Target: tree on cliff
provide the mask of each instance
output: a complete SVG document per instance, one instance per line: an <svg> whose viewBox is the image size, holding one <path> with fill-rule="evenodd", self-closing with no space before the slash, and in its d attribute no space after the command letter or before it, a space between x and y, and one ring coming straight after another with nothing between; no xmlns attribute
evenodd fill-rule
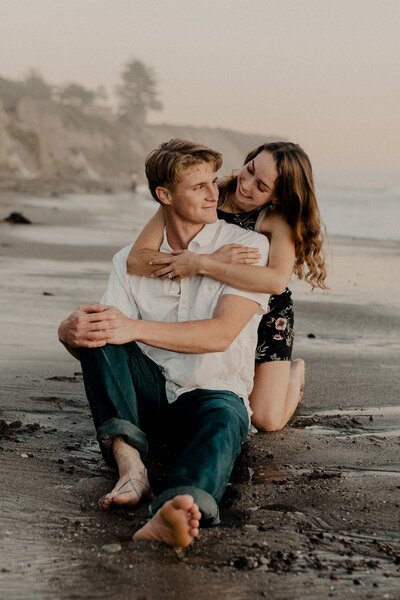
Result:
<svg viewBox="0 0 400 600"><path fill-rule="evenodd" d="M23 97L24 93L24 87L22 81L15 81L0 77L0 99L3 105L4 109L8 112L14 112L19 101Z"/></svg>
<svg viewBox="0 0 400 600"><path fill-rule="evenodd" d="M58 96L61 101L67 104L73 105L79 108L89 107L92 106L97 96L97 94L91 90L90 90L79 84L71 83L61 87L58 90Z"/></svg>
<svg viewBox="0 0 400 600"><path fill-rule="evenodd" d="M33 98L37 100L48 100L52 99L53 91L52 86L47 83L39 72L33 69L31 69L23 81L24 91L26 95Z"/></svg>
<svg viewBox="0 0 400 600"><path fill-rule="evenodd" d="M162 105L158 98L157 81L152 69L139 60L131 60L125 66L121 74L122 82L116 89L119 99L118 113L121 120L132 126L137 126L145 123L147 114L149 110L162 110Z"/></svg>
<svg viewBox="0 0 400 600"><path fill-rule="evenodd" d="M12 80L0 77L0 96L4 109L8 112L15 112L17 106L20 100L25 97L33 98L36 100L51 100L53 95L53 86L47 83L38 71L31 69L22 80Z"/></svg>

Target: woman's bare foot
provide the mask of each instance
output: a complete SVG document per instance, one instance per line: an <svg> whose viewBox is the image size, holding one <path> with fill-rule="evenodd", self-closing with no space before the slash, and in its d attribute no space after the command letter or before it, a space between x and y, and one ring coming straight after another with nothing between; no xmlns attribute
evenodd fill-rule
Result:
<svg viewBox="0 0 400 600"><path fill-rule="evenodd" d="M299 386L299 397L298 401L299 403L304 393L305 383L305 363L303 359L299 358L292 361L292 364L290 372L290 377L297 381Z"/></svg>
<svg viewBox="0 0 400 600"><path fill-rule="evenodd" d="M109 508L112 504L128 506L133 506L139 503L141 499L151 495L151 490L147 474L147 470L142 461L139 453L136 449L129 445L121 438L115 438L113 441L113 452L118 468L120 478L111 492L100 498L99 503L105 509Z"/></svg>
<svg viewBox="0 0 400 600"><path fill-rule="evenodd" d="M133 539L146 539L162 541L173 547L187 547L199 533L199 522L201 518L201 514L198 507L194 502L193 496L188 495L179 495L164 504L150 520L146 525L135 533Z"/></svg>

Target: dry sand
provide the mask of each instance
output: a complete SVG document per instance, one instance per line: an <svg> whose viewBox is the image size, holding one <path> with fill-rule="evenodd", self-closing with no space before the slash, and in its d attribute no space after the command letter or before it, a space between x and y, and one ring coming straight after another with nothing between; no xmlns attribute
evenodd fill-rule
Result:
<svg viewBox="0 0 400 600"><path fill-rule="evenodd" d="M398 361L400 244L338 239L330 241L331 293L311 293L303 283L294 282L296 321L295 355L304 357L307 364L306 393L296 416L282 432L259 434L247 441L222 504L222 526L202 530L199 540L183 553L158 544L131 538L133 532L147 519L146 505L133 510L116 509L106 514L97 509L96 500L111 487L114 475L102 462L85 398L79 364L57 342L56 328L60 320L79 304L97 300L103 290L114 251L132 240L154 208L139 195L96 196L24 197L4 193L0 198L0 219L17 210L32 220L33 225L0 225L0 320L1 324L0 497L0 586L2 598L49 599L226 599L269 598L274 599L377 598L400 599L400 465L400 422ZM156 492L164 482L166 448L157 447L148 459Z"/></svg>

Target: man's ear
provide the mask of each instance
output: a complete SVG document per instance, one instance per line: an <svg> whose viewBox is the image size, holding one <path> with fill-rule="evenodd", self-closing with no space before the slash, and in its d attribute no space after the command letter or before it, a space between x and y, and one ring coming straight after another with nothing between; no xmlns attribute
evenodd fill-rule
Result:
<svg viewBox="0 0 400 600"><path fill-rule="evenodd" d="M171 196L170 192L167 188L163 187L157 187L155 190L157 196L159 200L162 205L170 205L171 203Z"/></svg>

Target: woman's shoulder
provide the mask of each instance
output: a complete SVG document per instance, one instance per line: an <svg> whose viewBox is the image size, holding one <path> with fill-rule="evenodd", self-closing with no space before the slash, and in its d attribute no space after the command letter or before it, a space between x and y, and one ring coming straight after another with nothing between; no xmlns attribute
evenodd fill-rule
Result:
<svg viewBox="0 0 400 600"><path fill-rule="evenodd" d="M286 232L290 234L292 231L290 226L284 217L281 212L275 211L265 211L263 217L259 226L259 232L265 234L269 233L271 234L279 232L282 233Z"/></svg>
<svg viewBox="0 0 400 600"><path fill-rule="evenodd" d="M264 246L266 242L266 236L251 229L239 226L234 223L228 223L221 220L220 225L220 232L224 239L224 244L234 243L235 244L240 244L244 246Z"/></svg>

